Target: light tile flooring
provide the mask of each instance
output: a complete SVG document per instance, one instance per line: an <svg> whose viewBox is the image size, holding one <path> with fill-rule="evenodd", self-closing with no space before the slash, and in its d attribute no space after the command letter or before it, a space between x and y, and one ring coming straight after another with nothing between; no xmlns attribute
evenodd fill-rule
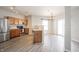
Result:
<svg viewBox="0 0 79 59"><path fill-rule="evenodd" d="M1 43L0 44L0 51L11 52L51 52L52 51L53 52L64 51L64 39L62 37L58 37L54 35L45 35L43 40L42 43L32 44L29 45L28 42L30 41L26 41L32 39L31 36L26 36L28 37L25 36L19 37L5 42ZM25 38L24 39L24 37L25 37ZM31 38L28 38L29 37Z"/></svg>
<svg viewBox="0 0 79 59"><path fill-rule="evenodd" d="M79 52L79 42L73 41L71 43L71 51L74 52Z"/></svg>
<svg viewBox="0 0 79 59"><path fill-rule="evenodd" d="M27 35L21 37L15 38L14 39L1 43L0 44L0 51L3 52L63 52L64 50L64 37L60 36L52 35L45 35L43 40L42 43L40 43L32 44L33 38L32 36L25 36ZM72 51L79 51L79 43L72 41ZM30 40L30 41L29 42L29 40Z"/></svg>
<svg viewBox="0 0 79 59"><path fill-rule="evenodd" d="M41 43L38 44L34 44L32 48L32 49L29 50L29 52L63 52L64 50L64 41L62 37L58 37L54 35L53 36L51 35L46 35L44 38L43 42L40 44ZM63 42L63 43L62 44L62 42Z"/></svg>

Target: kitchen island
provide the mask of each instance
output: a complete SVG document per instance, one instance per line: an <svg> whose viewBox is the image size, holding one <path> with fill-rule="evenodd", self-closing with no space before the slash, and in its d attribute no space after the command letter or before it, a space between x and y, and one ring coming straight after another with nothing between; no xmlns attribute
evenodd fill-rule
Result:
<svg viewBox="0 0 79 59"><path fill-rule="evenodd" d="M42 30L33 30L34 39L34 43L41 43L42 41Z"/></svg>

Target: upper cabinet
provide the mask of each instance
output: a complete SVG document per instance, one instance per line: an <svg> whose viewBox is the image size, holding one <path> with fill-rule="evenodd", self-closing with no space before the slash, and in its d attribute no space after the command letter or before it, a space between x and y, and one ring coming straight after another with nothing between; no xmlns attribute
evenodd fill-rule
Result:
<svg viewBox="0 0 79 59"><path fill-rule="evenodd" d="M19 24L19 19L17 18L14 19L14 23L15 25Z"/></svg>
<svg viewBox="0 0 79 59"><path fill-rule="evenodd" d="M26 25L28 24L28 20L27 19L23 19L23 24Z"/></svg>
<svg viewBox="0 0 79 59"><path fill-rule="evenodd" d="M24 20L24 24L27 25L28 23L29 17L27 16L25 16Z"/></svg>
<svg viewBox="0 0 79 59"><path fill-rule="evenodd" d="M15 24L15 25L19 24L19 19L18 18L10 17L8 20L9 24L11 25Z"/></svg>
<svg viewBox="0 0 79 59"><path fill-rule="evenodd" d="M28 20L24 19L19 19L19 24L27 25L28 24Z"/></svg>
<svg viewBox="0 0 79 59"><path fill-rule="evenodd" d="M22 24L22 19L19 19L19 24Z"/></svg>
<svg viewBox="0 0 79 59"><path fill-rule="evenodd" d="M9 25L10 24L11 25L15 24L15 19L11 17L7 17Z"/></svg>
<svg viewBox="0 0 79 59"><path fill-rule="evenodd" d="M12 17L8 17L10 16L6 17L8 19L8 23L11 25L23 24L23 25L27 26L28 22L28 17L26 20L25 18L23 19Z"/></svg>

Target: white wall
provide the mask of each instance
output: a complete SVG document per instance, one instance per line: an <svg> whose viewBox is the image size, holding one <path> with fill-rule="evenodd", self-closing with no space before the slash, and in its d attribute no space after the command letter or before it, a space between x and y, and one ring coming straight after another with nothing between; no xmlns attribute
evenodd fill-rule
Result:
<svg viewBox="0 0 79 59"><path fill-rule="evenodd" d="M72 40L79 42L79 7L72 7L71 12L71 28Z"/></svg>
<svg viewBox="0 0 79 59"><path fill-rule="evenodd" d="M57 20L48 20L48 33L51 34L56 34L57 30Z"/></svg>
<svg viewBox="0 0 79 59"><path fill-rule="evenodd" d="M71 7L70 6L66 6L65 9L65 37L64 40L65 38L64 44L65 42L65 51L71 51Z"/></svg>
<svg viewBox="0 0 79 59"><path fill-rule="evenodd" d="M44 30L44 26L42 24L41 16L31 16L32 25L32 29L38 28L40 30Z"/></svg>
<svg viewBox="0 0 79 59"><path fill-rule="evenodd" d="M40 16L31 16L32 22L32 26L34 27L36 25L42 25L42 21Z"/></svg>

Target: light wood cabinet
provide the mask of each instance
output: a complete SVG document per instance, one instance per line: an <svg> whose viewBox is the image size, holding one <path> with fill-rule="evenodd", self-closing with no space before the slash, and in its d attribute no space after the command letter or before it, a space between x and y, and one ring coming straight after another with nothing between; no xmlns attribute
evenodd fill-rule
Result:
<svg viewBox="0 0 79 59"><path fill-rule="evenodd" d="M24 20L24 24L27 26L29 18L28 16L25 16Z"/></svg>
<svg viewBox="0 0 79 59"><path fill-rule="evenodd" d="M22 19L22 24L27 25L28 24L28 20L26 19Z"/></svg>
<svg viewBox="0 0 79 59"><path fill-rule="evenodd" d="M8 17L4 17L8 19L8 23L11 25L13 25L22 24L27 26L28 22L28 19L23 19L12 17L6 16Z"/></svg>
<svg viewBox="0 0 79 59"><path fill-rule="evenodd" d="M15 24L15 19L11 17L8 17L8 23L11 25Z"/></svg>
<svg viewBox="0 0 79 59"><path fill-rule="evenodd" d="M24 19L19 19L19 24L23 24L23 25L27 26L28 22L28 20Z"/></svg>
<svg viewBox="0 0 79 59"><path fill-rule="evenodd" d="M22 19L19 19L19 24L22 24Z"/></svg>
<svg viewBox="0 0 79 59"><path fill-rule="evenodd" d="M17 24L15 25L19 24L19 19L17 18L14 19L14 24Z"/></svg>
<svg viewBox="0 0 79 59"><path fill-rule="evenodd" d="M17 18L12 17L8 17L8 22L10 25L14 25L19 24L19 19Z"/></svg>

